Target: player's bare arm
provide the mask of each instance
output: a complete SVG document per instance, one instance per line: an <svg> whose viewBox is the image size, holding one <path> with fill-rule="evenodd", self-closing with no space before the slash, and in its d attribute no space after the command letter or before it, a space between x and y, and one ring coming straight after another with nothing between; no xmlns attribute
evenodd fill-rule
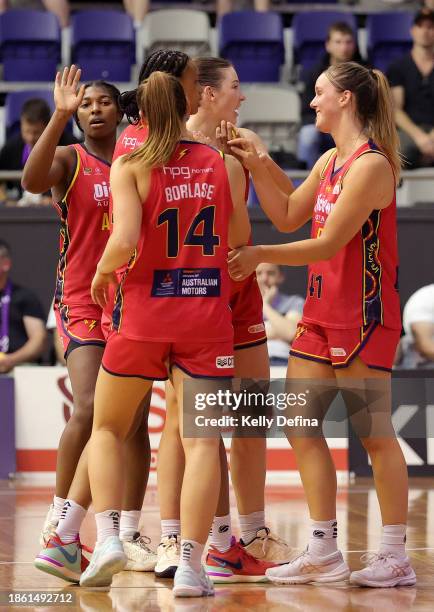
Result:
<svg viewBox="0 0 434 612"><path fill-rule="evenodd" d="M65 67L62 73L57 73L55 83L54 92L55 110L46 128L32 150L23 170L22 183L23 188L34 193L42 193L54 187L57 193L53 194L56 199L60 199L64 195L75 159L75 152L69 147L57 147L59 140L68 122L80 105L84 95L84 86L79 86L81 70L74 66Z"/></svg>
<svg viewBox="0 0 434 612"><path fill-rule="evenodd" d="M246 206L245 199L246 183L245 174L241 165L231 154L225 157L225 163L228 175L233 205L233 211L229 225L229 243L232 248L238 248L234 245L242 246L247 244L251 233L251 228Z"/></svg>
<svg viewBox="0 0 434 612"><path fill-rule="evenodd" d="M294 266L303 265L332 258L342 247L346 245L361 228L373 210L385 208L392 200L394 189L394 176L389 163L384 156L376 154L365 154L355 161L345 178L345 187L338 199L324 226L324 230L318 238L304 240L282 245L265 245L245 248L229 253L229 269L232 277L236 280L240 280L252 272L260 262Z"/></svg>
<svg viewBox="0 0 434 612"><path fill-rule="evenodd" d="M122 156L112 165L110 179L113 201L113 230L100 261L97 266L97 270L91 286L91 293L93 301L103 307L107 300L107 288L110 283L117 284L117 278L115 274L115 270L128 262L139 240L142 218L142 202L138 191L134 163L125 163Z"/></svg>
<svg viewBox="0 0 434 612"><path fill-rule="evenodd" d="M289 196L279 188L262 162L254 144L244 138L238 138L230 142L232 149L242 160L243 164L251 173L258 198L264 211L279 231L286 232L295 231L302 226L311 218L315 202L315 195L319 184L321 171L325 164L330 152L326 153L320 157L305 181Z"/></svg>

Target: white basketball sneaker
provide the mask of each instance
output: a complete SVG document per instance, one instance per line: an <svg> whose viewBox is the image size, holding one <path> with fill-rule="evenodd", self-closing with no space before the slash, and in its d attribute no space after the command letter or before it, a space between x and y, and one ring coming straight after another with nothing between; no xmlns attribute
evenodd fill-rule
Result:
<svg viewBox="0 0 434 612"><path fill-rule="evenodd" d="M350 578L350 583L354 585L373 587L379 587L412 586L416 583L416 575L410 564L409 557L397 557L392 553L370 553L362 556L361 561L366 564L366 567L360 570L352 572Z"/></svg>
<svg viewBox="0 0 434 612"><path fill-rule="evenodd" d="M81 574L80 581L80 586L93 587L110 586L113 575L123 570L127 562L127 558L124 552L122 544L118 536L110 536L100 544L96 544L92 557L86 570Z"/></svg>
<svg viewBox="0 0 434 612"><path fill-rule="evenodd" d="M55 535L55 531L58 524L58 521L53 520L54 504L50 504L39 538L39 543L42 549L46 546L49 540Z"/></svg>
<svg viewBox="0 0 434 612"><path fill-rule="evenodd" d="M160 578L173 578L180 562L180 536L175 534L163 537L157 549L157 563L155 567L155 575Z"/></svg>
<svg viewBox="0 0 434 612"><path fill-rule="evenodd" d="M195 572L191 567L184 566L180 566L176 571L174 578L173 595L176 597L205 597L214 595L214 585L202 566L199 573Z"/></svg>
<svg viewBox="0 0 434 612"><path fill-rule="evenodd" d="M337 551L329 555L322 557L314 557L310 554L308 549L297 556L289 563L275 567L266 570L266 575L269 580L276 584L304 584L313 582L326 583L330 583L345 580L350 576L350 571L348 566L344 560L341 552Z"/></svg>
<svg viewBox="0 0 434 612"><path fill-rule="evenodd" d="M133 541L122 541L123 545L124 551L128 559L127 564L124 569L127 571L144 571L142 572L154 571L157 561L157 555L149 546L151 540L146 536L141 536L139 532L134 533Z"/></svg>

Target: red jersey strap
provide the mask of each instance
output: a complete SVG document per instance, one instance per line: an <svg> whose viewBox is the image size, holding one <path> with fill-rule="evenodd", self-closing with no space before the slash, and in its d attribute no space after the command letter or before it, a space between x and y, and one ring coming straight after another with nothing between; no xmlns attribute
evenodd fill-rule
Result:
<svg viewBox="0 0 434 612"><path fill-rule="evenodd" d="M350 169L353 162L360 158L361 157L368 154L378 154L386 158L386 159L389 163L391 166L393 174L394 178L396 178L393 169L392 165L390 163L390 161L386 154L380 150L376 149L369 149L364 151L363 151L350 160L351 162L348 166L344 171L341 177L341 187L343 187L343 182L346 175Z"/></svg>
<svg viewBox="0 0 434 612"><path fill-rule="evenodd" d="M320 176L320 180L324 180L326 176L327 172L327 170L332 159L335 155L337 150L335 148L331 150L329 155L321 171Z"/></svg>

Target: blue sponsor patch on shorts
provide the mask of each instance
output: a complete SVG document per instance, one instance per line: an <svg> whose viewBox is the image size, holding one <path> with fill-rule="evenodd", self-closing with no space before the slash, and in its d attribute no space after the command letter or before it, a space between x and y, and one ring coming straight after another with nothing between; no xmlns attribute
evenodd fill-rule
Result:
<svg viewBox="0 0 434 612"><path fill-rule="evenodd" d="M221 287L221 277L219 268L180 268L168 270L155 270L151 295L153 297L220 297Z"/></svg>

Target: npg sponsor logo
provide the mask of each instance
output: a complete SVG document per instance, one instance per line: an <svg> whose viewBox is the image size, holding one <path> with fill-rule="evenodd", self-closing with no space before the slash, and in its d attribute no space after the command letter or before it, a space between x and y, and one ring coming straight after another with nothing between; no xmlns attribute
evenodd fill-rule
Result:
<svg viewBox="0 0 434 612"><path fill-rule="evenodd" d="M169 175L173 180L179 177L187 179L190 179L194 176L212 173L214 172L214 168L210 167L206 168L192 168L189 166L164 166L163 171L164 175Z"/></svg>
<svg viewBox="0 0 434 612"><path fill-rule="evenodd" d="M126 136L122 139L122 143L125 148L128 149L134 150L143 144L143 141L139 141L137 137L130 137Z"/></svg>

